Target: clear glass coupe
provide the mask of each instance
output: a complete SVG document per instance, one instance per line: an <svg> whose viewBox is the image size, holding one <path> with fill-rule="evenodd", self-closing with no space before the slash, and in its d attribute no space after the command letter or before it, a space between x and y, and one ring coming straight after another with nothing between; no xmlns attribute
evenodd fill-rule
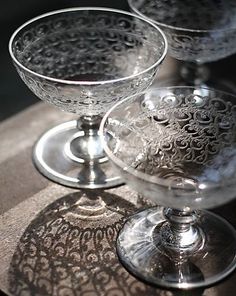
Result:
<svg viewBox="0 0 236 296"><path fill-rule="evenodd" d="M150 19L163 30L166 35L168 42L170 56L183 62L179 70L179 76L169 81L165 84L176 85L198 85L212 87L228 91L235 91L235 86L229 81L223 80L222 78L218 79L211 74L206 63L220 60L233 54L236 52L236 2L233 0L203 0L199 1L185 0L128 0L130 6L133 11L139 15Z"/></svg>
<svg viewBox="0 0 236 296"><path fill-rule="evenodd" d="M169 288L189 289L210 285L226 277L236 266L236 230L226 221L213 213L200 209L216 207L228 202L235 197L236 187L236 96L210 89L191 87L171 87L169 88L156 88L128 98L115 105L104 117L101 126L102 139L105 151L116 169L128 185L132 187L146 198L159 205L139 212L130 217L119 234L117 242L117 251L122 262L131 273L147 282Z"/></svg>
<svg viewBox="0 0 236 296"><path fill-rule="evenodd" d="M109 162L102 148L98 131L100 122L103 115L115 102L145 89L151 84L166 54L167 48L167 42L161 30L148 20L123 11L103 8L71 8L44 14L29 21L16 30L10 40L9 49L12 59L21 78L37 97L56 106L65 111L77 114L79 119L61 124L49 130L40 138L35 147L33 156L34 162L39 171L51 180L67 186L79 188L104 188L114 186L123 182L120 177L114 174Z"/></svg>

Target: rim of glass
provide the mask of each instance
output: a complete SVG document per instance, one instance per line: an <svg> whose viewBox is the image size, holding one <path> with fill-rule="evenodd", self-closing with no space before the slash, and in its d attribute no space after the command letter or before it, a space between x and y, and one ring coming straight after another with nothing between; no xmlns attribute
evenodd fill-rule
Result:
<svg viewBox="0 0 236 296"><path fill-rule="evenodd" d="M113 83L122 81L134 78L145 73L158 66L164 59L167 53L168 45L166 37L162 30L152 22L145 17L141 17L132 13L121 10L103 7L76 7L72 8L68 8L57 10L52 11L38 16L31 19L23 24L18 28L14 32L11 37L9 41L9 52L11 57L16 64L27 72L38 77L51 81L59 83L77 85L93 85ZM133 17L147 23L160 33L160 35L163 39L164 45L164 49L162 54L160 58L148 68L135 74L124 77L109 80L89 81L82 81L84 80L79 81L73 80L59 79L48 76L41 74L29 69L19 62L16 58L12 50L13 46L13 42L18 33L27 26L38 20L42 19L49 16L63 13L67 13L77 11L87 11L85 10L100 11L105 11Z"/></svg>
<svg viewBox="0 0 236 296"><path fill-rule="evenodd" d="M105 127L107 120L112 112L118 107L124 103L125 103L133 98L139 98L150 91L155 90L160 90L183 89L191 89L193 90L197 88L194 86L172 86L168 87L156 87L139 93L128 97L120 101L114 105L112 107L104 116L101 122L99 132L100 132L102 144L105 152L112 161L121 169L135 176L136 178L141 179L149 183L155 184L159 186L163 186L167 187L170 185L170 181L173 189L179 188L177 185L178 181L169 180L143 173L133 168L119 158L115 156L108 146L105 137L104 130L105 132ZM197 182L197 189L201 185L204 189L208 189L222 187L222 182L220 181L216 183L208 181L202 182ZM230 96L236 99L236 95L219 90L211 88L205 87L199 87L198 89L208 90ZM231 184L235 182L235 178L228 178L223 180L224 185Z"/></svg>
<svg viewBox="0 0 236 296"><path fill-rule="evenodd" d="M135 0L127 0L130 7L134 12L140 16L148 19L153 21L156 24L161 27L170 29L179 31L192 32L198 33L215 32L219 32L232 31L236 29L236 24L235 27L218 29L209 30L199 29L192 29L181 27L169 25L165 24L166 23L159 22L147 16L141 12L134 6Z"/></svg>

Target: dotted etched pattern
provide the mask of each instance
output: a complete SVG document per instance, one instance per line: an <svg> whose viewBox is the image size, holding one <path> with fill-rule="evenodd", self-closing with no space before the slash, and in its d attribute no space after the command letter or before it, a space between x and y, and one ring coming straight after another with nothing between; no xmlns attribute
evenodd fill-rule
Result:
<svg viewBox="0 0 236 296"><path fill-rule="evenodd" d="M118 158L122 159L126 164L148 174L167 178L178 175L187 178L191 176L201 181L218 181L222 178L235 176L235 169L236 157L236 106L232 102L213 94L205 95L195 94L191 93L187 95L173 93L161 95L150 91L143 99L140 106L140 101L133 101L132 104L137 106L121 106L127 112L120 118L115 115L109 119L109 125L105 128L109 130L113 138L111 142L111 146ZM135 111L135 117L130 114Z"/></svg>
<svg viewBox="0 0 236 296"><path fill-rule="evenodd" d="M198 1L186 0L164 0L160 1L152 0L129 0L130 5L144 15L157 22L164 25L162 28L167 36L170 54L174 57L181 60L205 62L217 60L235 53L236 37L236 22L235 18L236 10L236 2L233 0L228 1L220 0L202 0ZM194 32L190 30L205 30L207 32ZM189 29L189 31L182 30L176 28L184 28ZM165 26L171 26L171 29Z"/></svg>
<svg viewBox="0 0 236 296"><path fill-rule="evenodd" d="M78 10L48 16L38 20L22 29L16 36L13 42L13 52L19 62L26 67L34 72L51 78L67 80L66 83L37 76L16 65L20 76L29 88L41 99L53 104L66 111L80 114L97 115L105 112L115 102L125 97L146 89L152 81L157 71L157 66L151 69L146 73L130 77L147 69L160 59L165 49L165 45L162 35L156 29L146 22L128 15L106 11ZM102 83L90 84L73 84L68 81L97 81ZM111 81L105 84L101 81ZM120 78L124 80L112 81Z"/></svg>

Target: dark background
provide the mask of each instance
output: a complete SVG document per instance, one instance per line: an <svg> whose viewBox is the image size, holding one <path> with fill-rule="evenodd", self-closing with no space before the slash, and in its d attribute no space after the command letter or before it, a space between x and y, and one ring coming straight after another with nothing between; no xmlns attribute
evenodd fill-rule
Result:
<svg viewBox="0 0 236 296"><path fill-rule="evenodd" d="M99 6L116 8L118 9L129 10L128 3L124 0L57 0L6 0L1 2L0 7L0 34L1 38L0 45L0 121L1 121L25 108L30 105L39 101L23 83L16 72L12 64L8 51L8 42L13 32L22 24L32 18L46 12L64 8L82 6Z"/></svg>

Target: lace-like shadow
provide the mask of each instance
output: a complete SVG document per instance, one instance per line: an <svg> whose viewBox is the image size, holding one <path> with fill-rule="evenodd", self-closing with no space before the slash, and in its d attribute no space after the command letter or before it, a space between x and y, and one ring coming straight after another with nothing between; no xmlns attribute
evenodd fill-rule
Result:
<svg viewBox="0 0 236 296"><path fill-rule="evenodd" d="M20 240L13 256L9 271L9 282L10 292L14 295L82 295L86 296L103 295L153 295L170 296L172 292L156 289L140 282L130 275L120 264L116 255L115 245L118 232L121 228L127 215L138 209L134 205L116 195L101 191L84 191L67 195L46 207L29 225Z"/></svg>

